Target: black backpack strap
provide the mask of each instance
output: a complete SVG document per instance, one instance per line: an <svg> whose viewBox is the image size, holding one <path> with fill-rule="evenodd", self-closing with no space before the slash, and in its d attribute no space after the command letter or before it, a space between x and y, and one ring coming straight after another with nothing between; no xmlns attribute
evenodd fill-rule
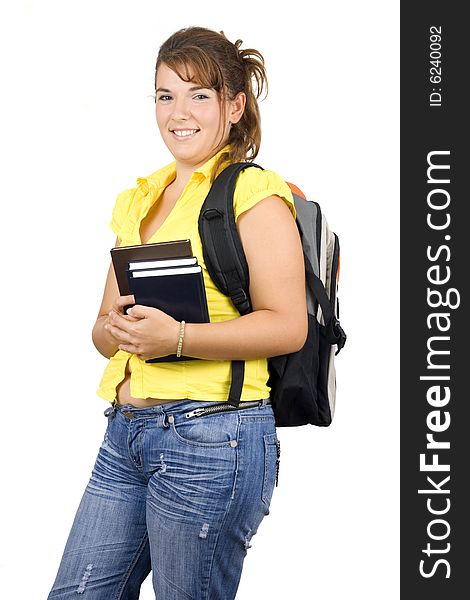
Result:
<svg viewBox="0 0 470 600"><path fill-rule="evenodd" d="M222 171L214 181L200 211L198 226L201 240L205 264L213 282L222 293L228 296L241 315L253 312L249 295L249 274L245 254L236 227L235 217L233 205L233 197L237 178L240 172L249 167L263 168L258 165L244 162L231 164ZM245 361L232 361L232 377L228 403L236 407L239 405L244 379Z"/></svg>
<svg viewBox="0 0 470 600"><path fill-rule="evenodd" d="M237 361L232 361L231 386L229 391L228 404L237 407L239 406L243 385L244 381L245 365L245 361L235 360Z"/></svg>
<svg viewBox="0 0 470 600"><path fill-rule="evenodd" d="M310 288L311 293L318 302L322 310L323 318L325 325L326 338L329 343L337 345L336 355L342 349L346 341L346 335L334 313L332 304L326 292L324 285L318 276L307 266L308 262L306 260L306 268L308 275L307 280L307 284Z"/></svg>
<svg viewBox="0 0 470 600"><path fill-rule="evenodd" d="M201 208L198 226L203 249L204 260L211 278L218 289L230 298L237 310L243 315L252 311L249 295L249 273L244 251L237 231L233 203L233 197L237 178L240 172L249 167L262 168L254 163L234 163L225 168L216 178Z"/></svg>

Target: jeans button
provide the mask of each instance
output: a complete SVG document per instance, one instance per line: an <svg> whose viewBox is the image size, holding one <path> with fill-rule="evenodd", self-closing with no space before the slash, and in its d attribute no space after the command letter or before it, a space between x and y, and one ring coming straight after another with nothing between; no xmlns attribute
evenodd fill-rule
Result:
<svg viewBox="0 0 470 600"><path fill-rule="evenodd" d="M115 412L114 406L110 406L103 413L105 417L109 417L111 415Z"/></svg>

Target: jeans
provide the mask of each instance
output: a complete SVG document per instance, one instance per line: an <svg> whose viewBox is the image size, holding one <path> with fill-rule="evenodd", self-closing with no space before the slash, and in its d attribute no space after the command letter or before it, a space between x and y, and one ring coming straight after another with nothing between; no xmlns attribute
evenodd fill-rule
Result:
<svg viewBox="0 0 470 600"><path fill-rule="evenodd" d="M185 414L199 407L218 406L222 403L183 400L145 408L115 405L105 411L109 422L90 479L78 508L49 599L74 599L82 593L87 600L133 600L139 598L141 584L151 570L154 590L158 600L230 600L235 598L247 549L264 516L268 514L274 487L277 483L280 449L272 407L265 399L254 407L189 417Z"/></svg>

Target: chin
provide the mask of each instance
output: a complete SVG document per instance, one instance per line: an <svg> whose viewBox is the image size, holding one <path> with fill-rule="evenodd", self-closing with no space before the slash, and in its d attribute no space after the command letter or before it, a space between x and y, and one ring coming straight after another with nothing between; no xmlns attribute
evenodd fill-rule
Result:
<svg viewBox="0 0 470 600"><path fill-rule="evenodd" d="M178 159L182 159L189 160L193 159L198 160L201 155L200 151L196 149L186 148L182 149L172 147L171 151L174 157Z"/></svg>

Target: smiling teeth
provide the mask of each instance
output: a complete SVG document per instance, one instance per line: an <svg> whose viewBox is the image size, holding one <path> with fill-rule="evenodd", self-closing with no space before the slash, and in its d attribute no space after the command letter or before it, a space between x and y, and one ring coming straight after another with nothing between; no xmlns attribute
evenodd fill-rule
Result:
<svg viewBox="0 0 470 600"><path fill-rule="evenodd" d="M173 130L173 133L178 136L181 137L185 137L191 135L196 132L199 131L195 129L193 130L182 130L176 131L178 130Z"/></svg>

